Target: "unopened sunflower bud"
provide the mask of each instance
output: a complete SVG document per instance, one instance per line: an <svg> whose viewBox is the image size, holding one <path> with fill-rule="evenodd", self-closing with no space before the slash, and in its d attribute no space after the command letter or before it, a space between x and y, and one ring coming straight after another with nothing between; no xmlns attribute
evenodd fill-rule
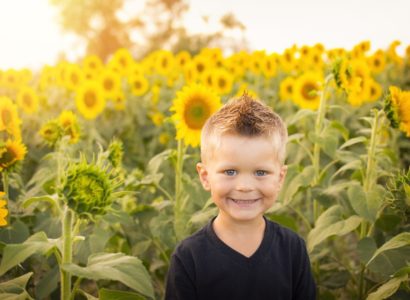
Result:
<svg viewBox="0 0 410 300"><path fill-rule="evenodd" d="M84 159L79 163L73 164L68 168L61 192L63 199L70 208L80 216L91 216L104 214L106 210L112 203L112 198L111 198L114 185L110 178L110 175L106 167L93 163L88 164Z"/></svg>
<svg viewBox="0 0 410 300"><path fill-rule="evenodd" d="M108 159L111 163L114 168L116 168L120 166L122 162L123 154L123 143L119 140L113 140L110 144L108 148Z"/></svg>

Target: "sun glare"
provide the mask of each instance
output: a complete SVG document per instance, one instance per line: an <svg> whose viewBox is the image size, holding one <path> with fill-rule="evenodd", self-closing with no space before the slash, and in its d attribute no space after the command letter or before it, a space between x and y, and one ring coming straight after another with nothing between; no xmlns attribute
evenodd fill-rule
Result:
<svg viewBox="0 0 410 300"><path fill-rule="evenodd" d="M0 69L29 67L33 68L37 68L46 63L53 64L57 53L62 50L64 42L59 31L54 12L49 6L48 0L31 1L27 0L14 0L12 1L2 1L0 4L0 38L1 42L0 53Z"/></svg>

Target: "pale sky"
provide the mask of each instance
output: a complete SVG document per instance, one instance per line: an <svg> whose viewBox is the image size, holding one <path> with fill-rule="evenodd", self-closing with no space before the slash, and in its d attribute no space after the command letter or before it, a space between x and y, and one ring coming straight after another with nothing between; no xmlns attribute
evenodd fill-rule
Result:
<svg viewBox="0 0 410 300"><path fill-rule="evenodd" d="M245 36L252 50L265 49L270 52L280 52L294 44L301 45L313 45L319 41L327 48L340 47L349 48L363 40L371 40L372 49L385 48L394 40L399 39L403 44L397 49L402 52L406 46L410 44L410 0L346 0L342 1L328 0L190 0L190 9L185 22L192 31L217 30L219 17L228 12L232 12L246 27ZM62 34L58 24L55 10L49 6L48 0L0 0L0 69L28 67L39 68L45 64L54 64L59 51L69 49L68 58L73 60L82 54L83 49L75 37ZM134 0L136 4L128 8L137 11L142 6L143 0ZM210 16L207 25L201 20L204 15Z"/></svg>

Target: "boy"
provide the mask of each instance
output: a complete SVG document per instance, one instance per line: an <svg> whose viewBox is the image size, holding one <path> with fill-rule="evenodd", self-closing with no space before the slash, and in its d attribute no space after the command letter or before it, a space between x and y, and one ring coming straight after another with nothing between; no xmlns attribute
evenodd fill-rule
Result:
<svg viewBox="0 0 410 300"><path fill-rule="evenodd" d="M273 205L284 181L287 168L284 164L287 130L281 119L268 107L244 94L241 98L229 102L207 120L201 134L201 162L197 164L197 170L203 187L210 192L213 200L219 210L218 214L203 228L180 243L172 255L170 269L168 273L165 300L175 299L192 300L196 299L215 300L244 299L248 300L267 299L315 299L315 285L310 269L310 264L304 241L294 232L266 219L263 214Z"/></svg>

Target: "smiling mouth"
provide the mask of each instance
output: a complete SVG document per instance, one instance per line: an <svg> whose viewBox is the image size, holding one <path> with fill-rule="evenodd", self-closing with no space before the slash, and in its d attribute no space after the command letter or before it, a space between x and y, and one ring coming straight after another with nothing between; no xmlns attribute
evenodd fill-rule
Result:
<svg viewBox="0 0 410 300"><path fill-rule="evenodd" d="M245 204L243 205L249 204L247 205L252 204L258 201L260 199L255 199L247 200L237 199L229 198L229 200L231 200L236 203L239 204Z"/></svg>

